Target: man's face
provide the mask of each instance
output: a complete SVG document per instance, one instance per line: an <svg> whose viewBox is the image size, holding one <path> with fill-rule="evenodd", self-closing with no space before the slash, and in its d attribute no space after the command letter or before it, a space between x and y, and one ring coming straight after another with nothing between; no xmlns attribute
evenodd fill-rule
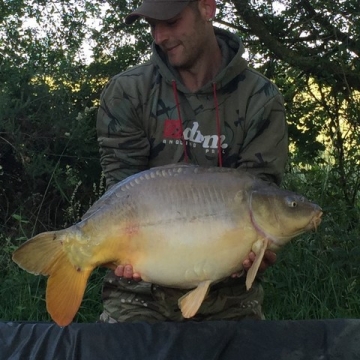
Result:
<svg viewBox="0 0 360 360"><path fill-rule="evenodd" d="M199 13L187 6L178 16L166 21L162 21L150 19L146 19L150 25L152 35L156 44L158 45L167 56L170 63L173 66L180 69L191 69L196 63L206 48L206 40L208 31L206 28L206 20L202 19Z"/></svg>

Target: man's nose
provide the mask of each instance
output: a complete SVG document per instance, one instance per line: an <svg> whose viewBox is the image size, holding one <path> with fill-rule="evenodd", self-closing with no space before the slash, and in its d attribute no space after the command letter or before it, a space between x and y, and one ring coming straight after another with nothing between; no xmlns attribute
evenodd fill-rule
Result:
<svg viewBox="0 0 360 360"><path fill-rule="evenodd" d="M168 39L168 30L165 25L159 24L158 24L154 27L153 32L153 38L155 42L157 45L161 45L161 44Z"/></svg>

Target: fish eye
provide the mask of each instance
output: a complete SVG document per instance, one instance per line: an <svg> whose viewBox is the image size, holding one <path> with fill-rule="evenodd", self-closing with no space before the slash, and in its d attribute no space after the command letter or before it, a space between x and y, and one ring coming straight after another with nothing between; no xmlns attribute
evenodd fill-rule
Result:
<svg viewBox="0 0 360 360"><path fill-rule="evenodd" d="M287 205L292 208L298 207L296 206L298 205L297 201L292 198L288 198L286 199L287 201Z"/></svg>

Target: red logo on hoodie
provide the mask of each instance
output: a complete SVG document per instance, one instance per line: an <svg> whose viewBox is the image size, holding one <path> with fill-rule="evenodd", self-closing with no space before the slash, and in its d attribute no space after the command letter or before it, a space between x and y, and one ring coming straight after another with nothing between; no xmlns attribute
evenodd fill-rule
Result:
<svg viewBox="0 0 360 360"><path fill-rule="evenodd" d="M176 139L180 139L182 138L181 129L181 123L179 119L174 119L176 120L170 119L166 119L165 121L163 135L166 138Z"/></svg>

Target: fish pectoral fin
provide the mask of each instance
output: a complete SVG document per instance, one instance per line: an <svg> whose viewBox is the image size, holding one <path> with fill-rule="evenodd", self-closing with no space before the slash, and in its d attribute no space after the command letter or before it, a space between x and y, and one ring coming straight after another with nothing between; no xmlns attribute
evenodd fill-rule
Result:
<svg viewBox="0 0 360 360"><path fill-rule="evenodd" d="M193 290L189 292L183 296L178 300L178 304L181 310L182 314L184 318L190 318L194 316L197 312L201 305L208 292L210 285L212 281L211 280L207 280L202 282Z"/></svg>
<svg viewBox="0 0 360 360"><path fill-rule="evenodd" d="M250 268L247 273L246 280L246 288L248 291L251 287L254 280L256 276L261 263L266 249L268 245L268 239L264 238L255 242L252 248L256 255L255 260Z"/></svg>
<svg viewBox="0 0 360 360"><path fill-rule="evenodd" d="M67 258L61 258L58 262L56 270L50 276L47 283L46 296L46 300L47 310L55 322L60 326L66 326L70 324L75 316L79 308L82 301L88 279L93 269L79 269L69 262Z"/></svg>

